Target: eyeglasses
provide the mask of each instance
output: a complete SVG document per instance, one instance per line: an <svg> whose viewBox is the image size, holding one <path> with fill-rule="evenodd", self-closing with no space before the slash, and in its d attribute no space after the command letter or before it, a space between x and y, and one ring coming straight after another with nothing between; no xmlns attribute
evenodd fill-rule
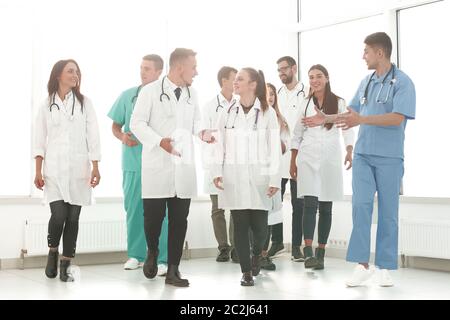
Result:
<svg viewBox="0 0 450 320"><path fill-rule="evenodd" d="M284 66L286 67L281 67L277 69L278 73L284 72L283 73L287 71L287 70L291 68L291 66Z"/></svg>

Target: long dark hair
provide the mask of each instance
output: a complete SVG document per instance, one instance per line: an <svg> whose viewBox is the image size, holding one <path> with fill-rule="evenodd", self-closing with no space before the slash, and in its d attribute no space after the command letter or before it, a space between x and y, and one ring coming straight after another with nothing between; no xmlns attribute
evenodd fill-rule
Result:
<svg viewBox="0 0 450 320"><path fill-rule="evenodd" d="M84 96L80 93L81 77L81 72L77 62L71 58L66 60L60 60L53 66L47 86L49 97L57 93L59 87L59 83L58 79L61 75L65 66L70 62L74 63L77 67L78 82L76 86L72 90L76 97L81 104L82 111L83 110L84 100Z"/></svg>
<svg viewBox="0 0 450 320"><path fill-rule="evenodd" d="M251 68L243 68L242 70L246 71L249 75L250 79L251 82L256 81L257 84L255 94L258 99L259 99L263 113L269 108L266 97L266 87L265 78L263 73L261 70L257 71L255 69Z"/></svg>
<svg viewBox="0 0 450 320"><path fill-rule="evenodd" d="M266 83L267 87L274 92L274 96L275 96L273 107L276 113L277 117L280 127L280 131L282 132L284 131L289 132L289 127L287 122L285 118L284 118L279 110L278 104L278 100L276 87L272 84L270 83Z"/></svg>
<svg viewBox="0 0 450 320"><path fill-rule="evenodd" d="M313 70L318 70L322 72L326 77L328 81L325 87L325 91L323 103L322 107L322 111L326 114L338 114L338 101L339 97L332 92L331 89L329 77L329 74L327 70L324 66L320 64L316 64L309 69L308 73ZM324 125L329 131L333 127L333 123L328 123ZM313 101L316 106L318 106L318 100L313 95ZM309 97L311 97L311 93L310 91Z"/></svg>

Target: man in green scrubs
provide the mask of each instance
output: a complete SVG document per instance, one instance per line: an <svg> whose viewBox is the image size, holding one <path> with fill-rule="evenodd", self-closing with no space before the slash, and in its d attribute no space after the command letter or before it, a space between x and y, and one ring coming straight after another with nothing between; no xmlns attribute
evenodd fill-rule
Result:
<svg viewBox="0 0 450 320"><path fill-rule="evenodd" d="M147 249L146 240L144 232L144 216L143 203L141 195L141 163L142 145L132 134L129 127L131 115L140 90L144 86L158 79L163 69L163 61L161 57L154 54L144 56L140 67L141 85L124 91L115 102L108 114L113 121L112 129L114 136L122 142L122 160L124 203L124 207L127 214L127 243L128 259L124 266L124 270L130 270L137 269L145 259L147 255ZM163 224L159 241L159 245L158 270L160 275L164 275L167 269L167 250L168 220L166 215Z"/></svg>

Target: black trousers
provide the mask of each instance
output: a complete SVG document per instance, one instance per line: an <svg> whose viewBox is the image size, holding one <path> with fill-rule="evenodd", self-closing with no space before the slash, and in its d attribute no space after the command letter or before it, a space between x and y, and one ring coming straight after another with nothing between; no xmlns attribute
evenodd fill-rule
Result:
<svg viewBox="0 0 450 320"><path fill-rule="evenodd" d="M287 182L290 181L291 200L292 210L292 246L300 246L302 241L303 225L303 199L297 198L297 181L290 179L282 179L281 187L282 201L283 199ZM283 243L283 223L279 223L272 226L270 226L272 238L272 243ZM267 238L265 249L268 247L269 240ZM270 234L267 236L270 237Z"/></svg>
<svg viewBox="0 0 450 320"><path fill-rule="evenodd" d="M61 237L63 234L63 256L68 257L75 257L76 244L79 226L79 218L81 210L81 206L76 205L72 205L62 200L50 202L51 215L48 226L48 234L47 239L49 247L54 248L59 247Z"/></svg>
<svg viewBox="0 0 450 320"><path fill-rule="evenodd" d="M148 250L155 251L158 249L159 242L159 238L161 231L162 222L165 216L166 208L167 205L168 217L168 265L179 265L181 259L187 228L187 220L191 199L181 199L177 197L171 198L143 199L144 211L144 228Z"/></svg>
<svg viewBox="0 0 450 320"><path fill-rule="evenodd" d="M266 238L267 230L267 223L268 211L260 210L230 210L233 218L234 230L234 244L240 261L241 271L246 272L251 271L250 246L249 231L251 230L253 236L252 247L252 254L255 256L260 256L264 242Z"/></svg>
<svg viewBox="0 0 450 320"><path fill-rule="evenodd" d="M327 244L328 239L331 228L332 220L332 202L318 201L318 198L313 196L304 196L304 214L303 218L304 234L305 239L313 240L316 223L316 215L318 207L319 209L318 237L318 244Z"/></svg>

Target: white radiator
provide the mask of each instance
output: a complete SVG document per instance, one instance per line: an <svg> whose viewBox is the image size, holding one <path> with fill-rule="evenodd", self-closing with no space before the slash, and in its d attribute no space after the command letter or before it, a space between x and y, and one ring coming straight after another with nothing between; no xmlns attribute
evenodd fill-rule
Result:
<svg viewBox="0 0 450 320"><path fill-rule="evenodd" d="M127 251L126 223L124 220L110 220L98 221L80 221L77 242L76 253ZM26 220L24 226L24 241L22 253L29 256L40 255L46 255L48 252L47 239L48 221L34 221ZM62 236L59 247L62 248Z"/></svg>
<svg viewBox="0 0 450 320"><path fill-rule="evenodd" d="M450 221L441 221L422 219L408 219L400 219L400 242L399 246L400 250L400 254L408 256L428 257L433 258L450 259Z"/></svg>

